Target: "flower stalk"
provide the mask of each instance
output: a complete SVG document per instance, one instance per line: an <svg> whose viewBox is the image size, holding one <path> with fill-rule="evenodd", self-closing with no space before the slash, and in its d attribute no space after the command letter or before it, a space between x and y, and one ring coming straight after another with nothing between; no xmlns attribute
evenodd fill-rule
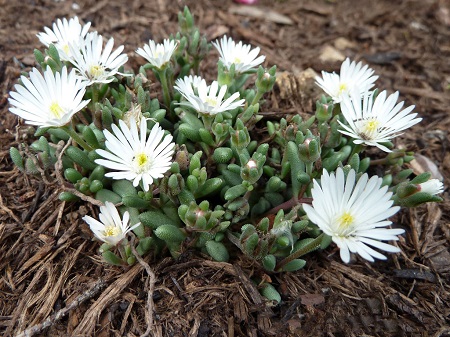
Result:
<svg viewBox="0 0 450 337"><path fill-rule="evenodd" d="M85 150L89 152L93 150L93 148L88 144L83 139L73 128L70 124L69 125L63 126L60 128L63 130L79 145Z"/></svg>

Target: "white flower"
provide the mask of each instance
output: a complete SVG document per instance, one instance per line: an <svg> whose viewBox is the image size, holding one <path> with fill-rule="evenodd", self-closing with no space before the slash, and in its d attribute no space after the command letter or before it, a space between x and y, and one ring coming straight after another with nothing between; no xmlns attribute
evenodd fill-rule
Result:
<svg viewBox="0 0 450 337"><path fill-rule="evenodd" d="M235 66L235 71L238 73L243 73L250 70L255 67L261 64L265 60L265 56L261 56L257 57L260 51L259 46L251 50L251 45L244 45L241 40L237 45L231 37L227 39L226 35L220 40L218 40L212 43L218 51L220 55L220 59L223 63L228 69L229 69L233 63Z"/></svg>
<svg viewBox="0 0 450 337"><path fill-rule="evenodd" d="M386 91L381 92L374 101L372 92L365 91L362 101L359 92L353 92L350 97L345 97L341 104L341 111L348 124L346 125L339 121L340 124L344 129L339 130L341 133L354 138L354 143L375 146L386 152L392 152L387 148L379 143L387 142L401 134L399 132L408 128L420 122L423 118L415 118L418 113L410 113L414 108L414 106L410 106L400 111L402 109L404 102L396 103L399 95L398 91L386 98Z"/></svg>
<svg viewBox="0 0 450 337"><path fill-rule="evenodd" d="M419 184L420 190L420 192L429 193L427 194L436 195L442 193L444 189L444 185L443 184L440 180L436 179L431 179L423 183Z"/></svg>
<svg viewBox="0 0 450 337"><path fill-rule="evenodd" d="M142 48L138 48L135 52L145 58L148 62L157 68L162 69L170 60L174 52L177 47L177 43L173 40L165 39L162 44L156 44L154 40L149 40L149 43Z"/></svg>
<svg viewBox="0 0 450 337"><path fill-rule="evenodd" d="M184 93L184 95L194 95L198 92L198 88L201 82L206 81L199 76L195 75L193 76L192 75L177 79L175 83L175 87L180 93Z"/></svg>
<svg viewBox="0 0 450 337"><path fill-rule="evenodd" d="M134 104L132 101L130 110L129 110L123 114L122 119L129 128L131 124L133 121L136 125L140 125L141 121L142 118L146 119L145 118L142 114L141 108L141 104Z"/></svg>
<svg viewBox="0 0 450 337"><path fill-rule="evenodd" d="M59 53L61 60L66 61L71 61L72 59L70 51L69 44L77 44L80 39L84 39L90 27L91 23L89 22L82 26L79 21L77 16L68 20L66 18L60 19L53 23L53 30L47 27L44 27L45 32L40 32L37 36L41 42L47 47L51 44L55 45Z"/></svg>
<svg viewBox="0 0 450 337"><path fill-rule="evenodd" d="M176 86L175 84L175 89L178 90L187 101L180 102L180 104L190 107L197 111L199 114L214 115L218 113L234 109L243 105L245 101L244 99L235 102L235 100L240 97L239 92L234 93L224 101L223 99L227 91L227 86L224 85L219 88L218 82L215 81L208 87L205 80L201 80L197 85L197 93L193 92L193 86L188 84L190 80L178 81Z"/></svg>
<svg viewBox="0 0 450 337"><path fill-rule="evenodd" d="M386 240L398 240L397 235L404 233L404 229L392 229L384 228L392 223L386 219L395 214L400 208L396 206L392 207L391 192L387 192L388 186L381 187L382 179L375 175L369 179L367 174L363 174L355 185L356 172L351 169L346 179L342 168L338 168L335 175L324 170L319 183L314 179L314 186L311 192L313 200L312 205L302 204L309 219L314 223L337 244L340 249L341 259L347 264L350 260L350 252L355 253L372 262L376 259L386 259L386 257L370 247L371 246L387 252L399 252L399 248L379 241Z"/></svg>
<svg viewBox="0 0 450 337"><path fill-rule="evenodd" d="M14 107L10 107L10 111L22 118L24 118L26 123L39 126L48 127L59 127L67 124L71 119L73 115L85 107L89 102L89 100L83 100L86 85L76 75L74 69L68 74L66 67L63 67L61 73L54 73L48 66L43 75L34 67L30 73L30 79L21 75L21 80L22 84L16 84L14 88L18 92L10 91L9 103Z"/></svg>
<svg viewBox="0 0 450 337"><path fill-rule="evenodd" d="M322 71L322 78L316 76L316 82L328 95L332 97L334 103L339 103L352 92L356 90L362 93L373 87L378 76L372 76L374 71L365 64L364 68L361 61L357 65L355 61L350 63L349 57L342 63L339 75L334 72L333 73L329 73Z"/></svg>
<svg viewBox="0 0 450 337"><path fill-rule="evenodd" d="M114 81L114 75L119 74L124 75L117 70L128 61L128 57L126 54L121 54L124 48L124 45L119 46L113 53L112 50L114 43L114 38L110 38L103 50L103 37L96 32L87 34L84 40L78 44L70 44L70 50L72 54L73 60L72 62L81 76L85 78L88 82L88 86L94 83L108 83Z"/></svg>
<svg viewBox="0 0 450 337"><path fill-rule="evenodd" d="M130 126L129 128L123 120L119 121L120 128L113 124L112 126L113 134L106 130L103 131L106 139L105 145L109 152L98 148L96 152L105 159L98 159L94 162L115 171L109 172L105 175L117 180L124 179L132 181L134 186L138 186L139 182L142 181L144 191L149 191L149 186L153 183L154 179L161 178L171 165L171 159L174 152L174 145L171 135L164 136L164 132L158 123L153 127L148 138L146 134L147 130L147 121L142 117L140 125L140 133L138 134L137 124L135 120L130 119Z"/></svg>
<svg viewBox="0 0 450 337"><path fill-rule="evenodd" d="M114 246L115 246L123 239L124 239L127 233L141 224L137 223L130 228L129 223L130 216L128 211L125 212L122 220L119 213L113 203L106 201L104 206L100 207L99 221L89 216L84 216L82 219L89 224L90 228L96 237L102 241Z"/></svg>

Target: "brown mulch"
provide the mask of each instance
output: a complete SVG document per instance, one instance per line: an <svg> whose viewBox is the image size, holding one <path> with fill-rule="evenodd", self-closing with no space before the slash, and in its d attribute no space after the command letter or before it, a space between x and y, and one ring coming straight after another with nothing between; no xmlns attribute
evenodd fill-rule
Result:
<svg viewBox="0 0 450 337"><path fill-rule="evenodd" d="M449 132L450 128L450 3L438 0L378 1L323 1L313 0L261 1L257 7L238 6L229 0L168 1L160 0L99 0L60 1L52 0L18 1L0 1L0 334L4 336L15 336L26 329L32 334L43 336L137 336L146 332L148 319L147 311L148 273L139 264L126 270L106 265L98 254L98 246L81 217L91 211L88 204L69 204L58 201L58 184L46 184L40 179L24 175L14 167L9 157L9 147L32 142L33 131L8 112L7 95L22 72L34 65L33 48L43 49L35 35L59 17L78 15L83 21L91 21L93 29L125 46L132 68L143 63L133 51L151 38L159 41L177 30L177 13L187 3L203 31L211 41L225 33L236 39L261 47L267 66L277 65L281 75L279 83L263 108L265 114L312 113L317 91L305 93L304 70L310 68L317 72L338 70L341 61L331 61L327 55L342 55L366 62L380 75L378 86L392 92L398 90L407 105L416 104L416 110L425 120L400 137L397 145L412 149L437 165L447 187L450 182ZM358 260L349 265L343 264L333 248L309 257L307 267L295 273L267 275L248 260L235 258L229 263L212 262L199 255L188 252L175 261L169 258L147 261L156 273L152 335L160 336L450 336L450 252L450 209L448 190L444 202L403 211L393 220L408 232L399 244L403 253L389 256L389 260L372 264ZM276 306L263 300L249 276L269 277L282 293L282 303ZM214 74L216 65L209 63L202 69L206 74ZM413 167L418 173L424 164Z"/></svg>

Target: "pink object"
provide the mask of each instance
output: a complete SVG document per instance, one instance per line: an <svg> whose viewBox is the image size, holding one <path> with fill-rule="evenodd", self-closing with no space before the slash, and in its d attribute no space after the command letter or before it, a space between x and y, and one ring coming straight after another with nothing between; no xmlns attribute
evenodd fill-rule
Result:
<svg viewBox="0 0 450 337"><path fill-rule="evenodd" d="M257 3L259 1L257 0L234 0L234 2L242 4L252 5Z"/></svg>

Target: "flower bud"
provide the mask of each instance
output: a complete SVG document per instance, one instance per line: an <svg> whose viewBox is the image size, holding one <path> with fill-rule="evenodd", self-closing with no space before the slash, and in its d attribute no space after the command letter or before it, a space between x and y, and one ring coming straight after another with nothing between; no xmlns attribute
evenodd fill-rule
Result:
<svg viewBox="0 0 450 337"><path fill-rule="evenodd" d="M316 110L315 115L317 119L320 123L323 123L331 119L333 113L334 105L330 102L324 102L321 100L316 102Z"/></svg>
<svg viewBox="0 0 450 337"><path fill-rule="evenodd" d="M230 130L229 132L231 136L231 142L232 146L239 150L243 150L247 147L251 140L248 130L242 123L242 127L237 123L236 122L237 128L236 132L230 125L229 131Z"/></svg>
<svg viewBox="0 0 450 337"><path fill-rule="evenodd" d="M228 69L225 65L224 67L222 60L219 60L218 65L218 82L219 86L227 85L229 87L233 80L235 76L235 66L234 62Z"/></svg>
<svg viewBox="0 0 450 337"><path fill-rule="evenodd" d="M274 66L267 71L264 70L264 68L260 66L257 71L257 79L255 83L256 86L259 92L268 92L272 89L276 79L275 75L276 71L276 66Z"/></svg>
<svg viewBox="0 0 450 337"><path fill-rule="evenodd" d="M299 150L299 159L306 163L312 163L318 160L320 157L321 152L320 143L319 139L316 137L312 138L306 138L304 142L298 146Z"/></svg>
<svg viewBox="0 0 450 337"><path fill-rule="evenodd" d="M398 185L396 193L393 198L396 204L403 206L410 207L415 207L421 204L428 202L436 202L443 201L441 197L437 196L437 194L442 193L444 188L442 182L436 179L432 179L418 184L414 183L414 179L410 182L404 182Z"/></svg>
<svg viewBox="0 0 450 337"><path fill-rule="evenodd" d="M434 195L442 193L444 189L443 183L437 179L431 179L427 181L420 184L419 183L420 190L421 192L431 194L429 195Z"/></svg>
<svg viewBox="0 0 450 337"><path fill-rule="evenodd" d="M261 155L258 153L254 153L253 157L259 158L257 160L253 159L253 158L249 160L245 166L241 168L241 177L245 182L246 180L249 184L253 184L257 182L261 176L263 172L262 168L265 161L265 156ZM264 161L262 161L262 157L264 157Z"/></svg>
<svg viewBox="0 0 450 337"><path fill-rule="evenodd" d="M184 9L183 13L179 12L178 15L178 20L181 31L184 35L186 35L190 33L194 27L194 21L192 15L189 10L187 6L185 6Z"/></svg>

